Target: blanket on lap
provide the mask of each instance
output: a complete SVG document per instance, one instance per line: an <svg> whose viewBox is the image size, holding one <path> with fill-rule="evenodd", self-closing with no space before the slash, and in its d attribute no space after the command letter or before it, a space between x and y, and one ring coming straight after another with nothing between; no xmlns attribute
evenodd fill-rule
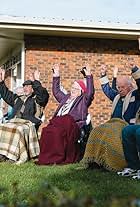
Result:
<svg viewBox="0 0 140 207"><path fill-rule="evenodd" d="M0 154L4 155L8 158L15 161L16 162L23 163L30 159L31 159L39 155L40 150L39 146L39 142L35 127L33 123L27 120L16 118L12 119L8 122L9 123L0 124Z"/></svg>
<svg viewBox="0 0 140 207"><path fill-rule="evenodd" d="M122 130L127 124L126 122L118 118L114 118L99 126L92 130L88 139L84 156L81 162L84 166L86 168L88 168L90 164L96 162L97 164L110 171L117 171L122 169L127 166L127 164L125 160L123 150L121 138L121 134Z"/></svg>

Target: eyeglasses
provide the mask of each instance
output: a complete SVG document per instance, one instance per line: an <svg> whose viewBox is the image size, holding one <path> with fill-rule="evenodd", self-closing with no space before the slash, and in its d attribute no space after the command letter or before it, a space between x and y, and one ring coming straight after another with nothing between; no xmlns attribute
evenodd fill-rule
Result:
<svg viewBox="0 0 140 207"><path fill-rule="evenodd" d="M78 88L72 86L71 89L77 90L77 91L82 89Z"/></svg>

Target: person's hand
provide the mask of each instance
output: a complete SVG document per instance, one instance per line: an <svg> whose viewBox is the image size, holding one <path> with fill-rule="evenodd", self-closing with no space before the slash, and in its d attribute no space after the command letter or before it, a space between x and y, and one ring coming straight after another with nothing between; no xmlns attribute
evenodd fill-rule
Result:
<svg viewBox="0 0 140 207"><path fill-rule="evenodd" d="M2 81L4 81L5 77L5 71L6 70L2 69Z"/></svg>
<svg viewBox="0 0 140 207"><path fill-rule="evenodd" d="M56 64L52 67L53 73L54 78L55 77L59 77L59 66L60 65Z"/></svg>
<svg viewBox="0 0 140 207"><path fill-rule="evenodd" d="M116 78L117 78L118 71L118 67L116 65L113 69L113 77Z"/></svg>
<svg viewBox="0 0 140 207"><path fill-rule="evenodd" d="M105 75L107 70L106 65L102 65L101 67L101 71L100 69L101 73L100 71L101 75L104 76Z"/></svg>
<svg viewBox="0 0 140 207"><path fill-rule="evenodd" d="M28 79L32 81L36 80L34 78L34 73L30 71L28 75Z"/></svg>
<svg viewBox="0 0 140 207"><path fill-rule="evenodd" d="M136 65L134 59L130 58L126 63L126 67L131 69L135 67Z"/></svg>
<svg viewBox="0 0 140 207"><path fill-rule="evenodd" d="M1 68L0 69L0 82L3 81L4 81L5 77L5 70Z"/></svg>
<svg viewBox="0 0 140 207"><path fill-rule="evenodd" d="M38 80L39 82L40 78L40 72L37 70L35 70L33 76L34 74L34 80Z"/></svg>
<svg viewBox="0 0 140 207"><path fill-rule="evenodd" d="M131 69L135 67L137 65L133 62L132 62L128 64L130 65L129 66Z"/></svg>
<svg viewBox="0 0 140 207"><path fill-rule="evenodd" d="M84 71L86 76L89 75L91 75L91 70L88 63L87 65L86 63L85 68L83 68Z"/></svg>

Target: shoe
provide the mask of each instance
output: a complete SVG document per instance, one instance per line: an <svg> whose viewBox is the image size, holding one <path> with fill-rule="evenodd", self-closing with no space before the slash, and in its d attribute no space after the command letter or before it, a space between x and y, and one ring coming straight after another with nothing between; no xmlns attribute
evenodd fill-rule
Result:
<svg viewBox="0 0 140 207"><path fill-rule="evenodd" d="M34 157L30 160L34 163L38 161L38 156Z"/></svg>
<svg viewBox="0 0 140 207"><path fill-rule="evenodd" d="M134 176L132 176L132 179L140 179L140 170L137 170L137 174Z"/></svg>
<svg viewBox="0 0 140 207"><path fill-rule="evenodd" d="M130 177L128 176L133 176L137 175L137 170L136 170L129 168L123 168L125 169L119 172L117 172L118 175L123 176Z"/></svg>
<svg viewBox="0 0 140 207"><path fill-rule="evenodd" d="M0 162L5 162L7 160L6 156L5 156L1 154L0 155Z"/></svg>
<svg viewBox="0 0 140 207"><path fill-rule="evenodd" d="M7 159L6 162L7 163L13 164L15 161L11 159Z"/></svg>

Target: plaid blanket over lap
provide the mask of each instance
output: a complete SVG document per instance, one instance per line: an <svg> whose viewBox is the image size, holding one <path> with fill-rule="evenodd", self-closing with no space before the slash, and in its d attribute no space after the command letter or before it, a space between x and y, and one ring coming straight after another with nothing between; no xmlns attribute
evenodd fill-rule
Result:
<svg viewBox="0 0 140 207"><path fill-rule="evenodd" d="M123 150L121 135L122 130L127 124L126 122L118 118L114 118L97 127L91 131L86 147L84 156L81 162L84 166L86 168L88 168L91 164L95 162L99 165L103 166L106 169L110 171L117 171L122 169L127 166L124 155Z"/></svg>
<svg viewBox="0 0 140 207"><path fill-rule="evenodd" d="M4 155L10 159L16 161L25 162L30 159L39 155L40 151L39 142L35 127L33 123L27 120L16 118L15 119L11 119L8 123L0 124L0 154Z"/></svg>

